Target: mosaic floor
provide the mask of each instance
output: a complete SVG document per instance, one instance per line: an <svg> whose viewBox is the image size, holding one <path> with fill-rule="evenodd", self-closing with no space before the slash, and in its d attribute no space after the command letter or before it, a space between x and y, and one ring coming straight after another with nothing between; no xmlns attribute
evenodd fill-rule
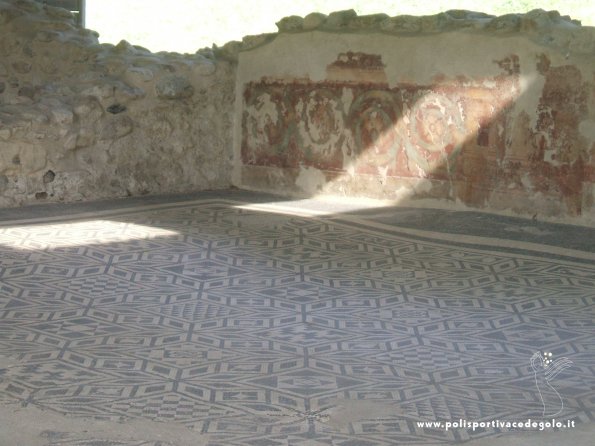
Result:
<svg viewBox="0 0 595 446"><path fill-rule="evenodd" d="M139 418L184 424L208 445L374 445L459 443L500 433L503 429L449 429L419 427L419 421L481 421L555 418L583 423L595 420L595 255L591 252L484 237L467 238L444 233L401 228L351 216L312 216L304 209L293 214L274 206L241 206L231 200L209 199L89 213L78 218L0 223L0 355L15 362L0 371L0 402L18 401L65 414L122 421ZM78 438L47 438L47 445L89 445L170 446L168 441L103 442Z"/></svg>

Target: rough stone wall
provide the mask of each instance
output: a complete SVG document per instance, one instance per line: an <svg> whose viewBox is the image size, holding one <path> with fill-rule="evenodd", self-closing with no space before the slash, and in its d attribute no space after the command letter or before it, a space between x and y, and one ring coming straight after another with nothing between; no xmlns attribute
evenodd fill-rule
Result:
<svg viewBox="0 0 595 446"><path fill-rule="evenodd" d="M234 182L242 187L304 195L322 193L404 200L444 199L478 208L560 216L595 215L593 200L595 179L595 30L554 12L536 10L524 15L513 14L499 17L464 11L453 11L426 17L376 15L359 17L353 11L285 18L278 23L279 34L249 37L240 43L227 44L221 51L239 55L236 89L235 165Z"/></svg>
<svg viewBox="0 0 595 446"><path fill-rule="evenodd" d="M299 195L322 193L406 200L444 199L478 208L564 216L595 216L595 30L554 12L536 11L499 17L465 11L453 11L425 17L375 15L358 17L353 11L285 18L278 23L279 33L253 36L192 55L156 53L122 42L116 46L98 43L96 32L75 27L71 13L29 0L0 0L0 207L47 201L68 201L221 188L234 184L244 188Z"/></svg>
<svg viewBox="0 0 595 446"><path fill-rule="evenodd" d="M31 0L0 0L0 207L43 201L73 201L132 195L190 191L229 187L230 179L235 69L232 63L217 59L207 50L190 56L168 53L154 54L145 49L122 42L116 46L98 43L96 32L75 27L71 14L66 10L44 6Z"/></svg>

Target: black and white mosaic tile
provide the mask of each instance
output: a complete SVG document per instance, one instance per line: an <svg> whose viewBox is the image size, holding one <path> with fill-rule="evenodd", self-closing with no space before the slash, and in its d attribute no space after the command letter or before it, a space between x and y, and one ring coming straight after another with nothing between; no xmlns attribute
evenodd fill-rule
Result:
<svg viewBox="0 0 595 446"><path fill-rule="evenodd" d="M423 235L353 218L297 216L247 208L225 200L208 200L128 209L65 221L0 223L0 355L15 361L13 366L0 370L0 402L15 400L72 415L114 420L141 419L182 423L211 445L373 445L457 443L498 433L498 429L432 429L417 426L417 421L474 421L540 419L547 416L590 423L595 418L595 256L585 252L574 256L553 246L537 250L520 242L502 248L497 239L484 238L485 244L472 244L434 231ZM95 445L99 440L48 440L51 445ZM105 444L136 446L170 445L165 442L106 442Z"/></svg>

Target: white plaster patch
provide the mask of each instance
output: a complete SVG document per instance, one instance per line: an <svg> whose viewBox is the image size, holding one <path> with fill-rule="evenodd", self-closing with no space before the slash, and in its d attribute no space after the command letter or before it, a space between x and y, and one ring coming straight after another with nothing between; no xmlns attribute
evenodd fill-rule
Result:
<svg viewBox="0 0 595 446"><path fill-rule="evenodd" d="M595 120L583 120L579 125L579 130L580 134L586 138L587 138L592 141L595 141Z"/></svg>
<svg viewBox="0 0 595 446"><path fill-rule="evenodd" d="M257 105L256 107L260 114L265 117L265 120L269 121L274 124L277 124L278 118L277 105L271 100L271 96L266 92L257 99Z"/></svg>
<svg viewBox="0 0 595 446"><path fill-rule="evenodd" d="M316 194L322 191L324 186L326 185L326 177L322 171L316 168L300 166L300 171L298 176L295 182L295 185L305 192L309 194Z"/></svg>
<svg viewBox="0 0 595 446"><path fill-rule="evenodd" d="M544 153L544 161L545 161L555 166L558 166L562 164L556 157L558 151L554 148L550 148L552 149L545 150Z"/></svg>
<svg viewBox="0 0 595 446"><path fill-rule="evenodd" d="M342 100L343 107L345 110L349 110L352 104L354 97L354 95L352 89L347 88L343 88L341 102Z"/></svg>
<svg viewBox="0 0 595 446"><path fill-rule="evenodd" d="M521 74L519 81L519 90L515 96L515 109L517 114L524 110L530 118L530 124L532 128L535 128L539 114L537 112L543 89L545 82L545 77L540 75L536 72L530 72L532 73Z"/></svg>
<svg viewBox="0 0 595 446"><path fill-rule="evenodd" d="M386 183L388 171L388 166L379 166L378 165L377 170L379 177L380 184L384 185Z"/></svg>
<svg viewBox="0 0 595 446"><path fill-rule="evenodd" d="M424 179L420 179L414 186L414 189L416 193L423 193L428 192L432 190L432 182L429 180Z"/></svg>
<svg viewBox="0 0 595 446"><path fill-rule="evenodd" d="M522 175L520 180L523 186L526 190L531 191L533 190L533 186L529 173L526 173Z"/></svg>
<svg viewBox="0 0 595 446"><path fill-rule="evenodd" d="M498 85L497 84L494 80L489 79L485 79L484 81L483 79L483 85L485 88L492 89L497 88Z"/></svg>
<svg viewBox="0 0 595 446"><path fill-rule="evenodd" d="M350 176L348 177L354 178L356 173L355 166L353 162L349 162L346 168L347 174Z"/></svg>

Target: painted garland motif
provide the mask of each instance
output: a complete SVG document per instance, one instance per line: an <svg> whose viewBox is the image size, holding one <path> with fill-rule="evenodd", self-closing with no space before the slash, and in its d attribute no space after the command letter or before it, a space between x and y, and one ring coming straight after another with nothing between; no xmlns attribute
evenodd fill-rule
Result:
<svg viewBox="0 0 595 446"><path fill-rule="evenodd" d="M304 149L304 162L315 167L340 170L342 166L342 154L340 149L345 125L342 111L340 107L341 102L339 97L331 89L315 89L305 96L305 103L299 100L296 107L297 111L297 116L301 116L301 120L297 123L298 135L298 145Z"/></svg>
<svg viewBox="0 0 595 446"><path fill-rule="evenodd" d="M338 118L337 113L335 113L334 107L338 102L338 98L329 90L313 90L308 96L304 112L305 123L306 129L312 143L318 145L327 144L331 138L339 132L343 125L342 120Z"/></svg>
<svg viewBox="0 0 595 446"><path fill-rule="evenodd" d="M395 126L402 114L402 107L395 94L389 91L374 90L364 93L355 99L348 113L348 125L354 137L357 160L356 172L376 174L380 168L386 174L394 174L396 155L398 147Z"/></svg>
<svg viewBox="0 0 595 446"><path fill-rule="evenodd" d="M246 104L242 125L243 133L242 158L245 165L288 167L308 166L324 170L342 171L346 169L346 161L352 160L355 173L400 176L427 177L440 170L450 172L449 163L464 140L465 127L462 113L456 100L439 92L424 90L413 91L409 90L370 88L339 83L317 84L263 84L248 84L244 96Z"/></svg>
<svg viewBox="0 0 595 446"><path fill-rule="evenodd" d="M465 131L462 115L457 104L443 94L428 92L416 100L408 118L407 138L403 141L408 160L414 162L421 171L426 172L433 171L437 166L445 163L452 154L458 144L462 142ZM413 171L414 167L410 164L409 169Z"/></svg>
<svg viewBox="0 0 595 446"><path fill-rule="evenodd" d="M257 91L247 99L243 122L243 132L242 159L245 164L262 165L277 164L285 148L283 143L287 132L287 124L284 119L287 108L283 100L283 90L273 88L262 91Z"/></svg>

